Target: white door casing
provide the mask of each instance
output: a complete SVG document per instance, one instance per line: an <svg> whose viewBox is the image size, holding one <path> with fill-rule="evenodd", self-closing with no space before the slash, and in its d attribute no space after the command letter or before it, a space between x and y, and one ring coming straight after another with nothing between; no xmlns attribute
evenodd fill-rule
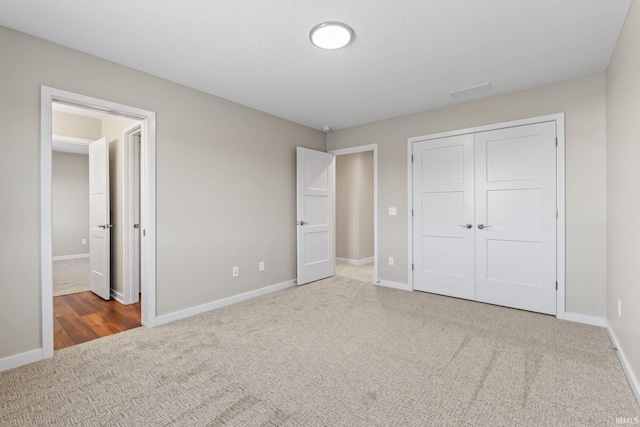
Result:
<svg viewBox="0 0 640 427"><path fill-rule="evenodd" d="M142 124L141 169L141 228L143 232L141 242L141 291L144 296L142 303L142 324L148 327L156 326L158 322L156 307L156 201L155 193L156 179L156 113L151 111L45 86L41 86L40 131L40 195L41 213L40 217L41 231L41 261L40 265L41 281L41 354L38 354L38 360L53 357L54 353L52 271L51 181L52 177L52 102L60 102L95 109L140 120Z"/></svg>
<svg viewBox="0 0 640 427"><path fill-rule="evenodd" d="M556 314L556 127L554 121L479 133L475 134L476 164L475 180L476 192L476 300L484 302L549 314Z"/></svg>
<svg viewBox="0 0 640 427"><path fill-rule="evenodd" d="M89 144L89 176L90 198L90 290L106 300L110 300L110 235L111 227L110 220L109 187L109 151L105 137Z"/></svg>
<svg viewBox="0 0 640 427"><path fill-rule="evenodd" d="M297 147L296 155L297 159L296 167L297 199L297 284L300 285L335 275L335 163L333 154Z"/></svg>
<svg viewBox="0 0 640 427"><path fill-rule="evenodd" d="M474 299L474 212L473 208L474 190L473 170L474 166L474 134L469 134L415 143L413 149L413 194L414 288L418 290L469 299Z"/></svg>
<svg viewBox="0 0 640 427"><path fill-rule="evenodd" d="M129 304L138 303L141 290L140 282L141 274L142 254L141 247L142 243L141 232L142 228L141 209L141 143L145 129L141 123L134 123L123 130L123 179L124 183L123 188L122 208L123 212L123 225L120 231L123 243L123 265L122 272L123 294L123 304Z"/></svg>
<svg viewBox="0 0 640 427"><path fill-rule="evenodd" d="M141 249L140 251L141 230L140 226L141 222L140 208L141 188L140 175L141 155L141 133L135 135L134 142L134 149L135 153L134 158L134 219L134 275L134 302L138 302L141 289L140 283L141 279L141 271L140 267L141 263Z"/></svg>
<svg viewBox="0 0 640 427"><path fill-rule="evenodd" d="M564 299L559 300L557 289L558 271L563 271L564 260L558 263L558 250L557 228L558 216L557 195L556 120L537 123L499 127L437 138L410 140L413 158L411 182L414 213L411 236L414 267L412 275L414 289L464 298L549 314L557 314ZM474 225L466 235L454 229L457 221L459 226ZM461 242L471 242L470 249ZM473 282L463 285L470 276Z"/></svg>

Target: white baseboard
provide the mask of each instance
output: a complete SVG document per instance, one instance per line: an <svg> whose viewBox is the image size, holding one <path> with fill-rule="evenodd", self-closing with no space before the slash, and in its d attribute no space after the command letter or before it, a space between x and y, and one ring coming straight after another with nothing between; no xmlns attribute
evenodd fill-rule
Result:
<svg viewBox="0 0 640 427"><path fill-rule="evenodd" d="M403 290L408 291L413 291L413 290L409 284L389 281L384 280L380 280L375 284L377 285L391 288Z"/></svg>
<svg viewBox="0 0 640 427"><path fill-rule="evenodd" d="M0 359L0 372L15 368L39 361L43 360L43 353L41 348L34 350L15 355Z"/></svg>
<svg viewBox="0 0 640 427"><path fill-rule="evenodd" d="M162 325L168 323L220 308L229 305L280 290L295 286L295 280L289 280L291 281L284 282L252 291L215 301L165 315L159 316L156 319L156 326Z"/></svg>
<svg viewBox="0 0 640 427"><path fill-rule="evenodd" d="M615 349L620 362L633 391L638 402L640 405L640 382L632 370L627 358L623 350L620 346L619 342L611 326L607 320L605 320L606 324L606 329L612 343Z"/></svg>
<svg viewBox="0 0 640 427"><path fill-rule="evenodd" d="M565 316L564 320L596 326L603 327L607 327L607 319L603 318L571 312L565 312Z"/></svg>
<svg viewBox="0 0 640 427"><path fill-rule="evenodd" d="M114 289L110 289L110 294L111 298L115 299L115 300L124 305L124 295Z"/></svg>
<svg viewBox="0 0 640 427"><path fill-rule="evenodd" d="M66 255L60 256L56 256L52 257L52 260L55 261L70 260L74 259L89 258L91 254L87 253L85 254Z"/></svg>
<svg viewBox="0 0 640 427"><path fill-rule="evenodd" d="M364 258L366 259L357 260L342 258L336 258L336 262L340 264L361 265L369 264L370 263L374 262L374 257Z"/></svg>

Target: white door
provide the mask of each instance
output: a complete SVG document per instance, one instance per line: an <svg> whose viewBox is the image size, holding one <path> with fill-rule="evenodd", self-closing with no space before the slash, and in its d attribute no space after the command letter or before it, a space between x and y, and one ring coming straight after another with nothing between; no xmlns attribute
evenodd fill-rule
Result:
<svg viewBox="0 0 640 427"><path fill-rule="evenodd" d="M297 284L300 285L335 275L335 163L333 154L297 147L297 154Z"/></svg>
<svg viewBox="0 0 640 427"><path fill-rule="evenodd" d="M549 314L556 314L556 122L548 122L413 143L413 270L414 289Z"/></svg>
<svg viewBox="0 0 640 427"><path fill-rule="evenodd" d="M414 289L418 290L470 299L474 299L474 173L474 135L470 134L415 143L413 147L413 195Z"/></svg>
<svg viewBox="0 0 640 427"><path fill-rule="evenodd" d="M556 314L556 122L547 122L480 133L476 133L476 205L476 300L485 302L549 314Z"/></svg>
<svg viewBox="0 0 640 427"><path fill-rule="evenodd" d="M110 231L109 192L109 156L108 145L104 137L94 142L89 144L89 175L90 197L90 290L104 299L110 300Z"/></svg>

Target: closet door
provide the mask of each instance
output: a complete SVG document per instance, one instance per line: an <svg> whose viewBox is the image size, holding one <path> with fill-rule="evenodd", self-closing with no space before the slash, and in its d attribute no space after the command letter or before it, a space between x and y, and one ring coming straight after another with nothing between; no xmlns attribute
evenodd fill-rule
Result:
<svg viewBox="0 0 640 427"><path fill-rule="evenodd" d="M413 205L414 289L424 291L474 300L474 208L474 135L465 135L413 143Z"/></svg>
<svg viewBox="0 0 640 427"><path fill-rule="evenodd" d="M475 135L475 214L476 300L484 302L549 314L556 314L556 122L542 123L479 133Z"/></svg>

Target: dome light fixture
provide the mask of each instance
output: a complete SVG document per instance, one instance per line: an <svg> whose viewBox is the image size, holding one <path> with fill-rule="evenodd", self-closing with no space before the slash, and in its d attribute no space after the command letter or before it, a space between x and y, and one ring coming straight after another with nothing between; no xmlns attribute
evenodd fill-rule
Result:
<svg viewBox="0 0 640 427"><path fill-rule="evenodd" d="M342 48L349 44L352 40L354 36L353 29L347 25L340 22L330 21L319 24L312 28L309 36L312 43L319 48L331 50Z"/></svg>

